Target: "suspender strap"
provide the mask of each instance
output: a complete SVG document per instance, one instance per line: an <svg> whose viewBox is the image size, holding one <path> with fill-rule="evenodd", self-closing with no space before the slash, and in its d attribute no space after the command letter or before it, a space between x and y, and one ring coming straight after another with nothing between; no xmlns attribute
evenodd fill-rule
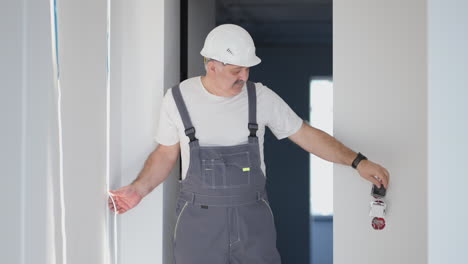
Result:
<svg viewBox="0 0 468 264"><path fill-rule="evenodd" d="M178 84L172 88L172 94L179 112L184 125L185 130L185 134L190 138L190 142L197 140L195 136L195 129L192 124L191 120L186 107L185 103L181 94L179 84Z"/></svg>
<svg viewBox="0 0 468 264"><path fill-rule="evenodd" d="M256 92L255 85L253 82L249 81L247 82L248 100L249 118L248 129L250 130L250 134L249 137L257 137L256 134L257 129L258 131L258 126L256 118L256 105L257 107Z"/></svg>
<svg viewBox="0 0 468 264"><path fill-rule="evenodd" d="M185 134L190 138L190 142L197 140L195 136L195 129L193 126L180 90L179 84L172 88L172 93L177 107L184 125L185 130ZM250 132L249 137L257 137L256 133L258 129L258 126L256 118L256 108L257 104L256 95L255 85L253 82L247 81L248 103L248 121L249 119L248 128Z"/></svg>

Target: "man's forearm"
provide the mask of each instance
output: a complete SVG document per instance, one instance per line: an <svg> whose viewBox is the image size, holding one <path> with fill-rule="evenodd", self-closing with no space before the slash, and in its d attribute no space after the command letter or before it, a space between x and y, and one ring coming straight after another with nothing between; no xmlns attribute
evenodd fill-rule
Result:
<svg viewBox="0 0 468 264"><path fill-rule="evenodd" d="M288 137L294 142L307 151L319 157L328 161L345 165L350 166L356 157L357 154L330 135L323 131L310 126L304 121L301 127L295 134ZM389 172L383 167L378 164L368 160L363 160L357 165L357 169L360 175L367 180L380 187L382 183L387 189L389 180Z"/></svg>
<svg viewBox="0 0 468 264"><path fill-rule="evenodd" d="M163 152L156 150L154 150L145 162L145 163L143 168L136 179L132 183L132 185L136 186L139 192L144 197L160 184L167 178L174 165L177 160L169 157Z"/></svg>
<svg viewBox="0 0 468 264"><path fill-rule="evenodd" d="M337 140L325 132L319 129L314 128L309 125L305 121L300 129L297 133L290 137L291 140L300 146L305 150L319 157L328 161L345 165L350 165L356 157L357 153L353 151Z"/></svg>

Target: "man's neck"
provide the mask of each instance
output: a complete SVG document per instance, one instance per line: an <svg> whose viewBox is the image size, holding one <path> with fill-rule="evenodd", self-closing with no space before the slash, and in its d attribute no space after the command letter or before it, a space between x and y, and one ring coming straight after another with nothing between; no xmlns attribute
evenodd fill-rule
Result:
<svg viewBox="0 0 468 264"><path fill-rule="evenodd" d="M216 90L216 86L213 80L211 80L208 76L204 75L206 76L201 76L201 78L202 86L210 93L217 96L222 96L224 97L229 96L224 94L223 93L222 89L221 91Z"/></svg>

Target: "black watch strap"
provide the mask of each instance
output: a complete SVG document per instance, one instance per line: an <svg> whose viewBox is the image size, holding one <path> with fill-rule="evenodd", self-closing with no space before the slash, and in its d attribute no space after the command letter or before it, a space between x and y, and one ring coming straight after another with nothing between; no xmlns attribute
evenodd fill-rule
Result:
<svg viewBox="0 0 468 264"><path fill-rule="evenodd" d="M361 160L367 160L367 157L366 157L362 154L359 152L357 155L357 156L354 160L351 165L354 169L356 169Z"/></svg>

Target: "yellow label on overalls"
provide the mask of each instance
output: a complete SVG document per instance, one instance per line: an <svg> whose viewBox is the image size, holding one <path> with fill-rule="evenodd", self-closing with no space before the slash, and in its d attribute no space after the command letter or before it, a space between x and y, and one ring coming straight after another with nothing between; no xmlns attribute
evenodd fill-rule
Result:
<svg viewBox="0 0 468 264"><path fill-rule="evenodd" d="M243 169L244 173L246 171L250 171L250 168L248 167L244 168Z"/></svg>

